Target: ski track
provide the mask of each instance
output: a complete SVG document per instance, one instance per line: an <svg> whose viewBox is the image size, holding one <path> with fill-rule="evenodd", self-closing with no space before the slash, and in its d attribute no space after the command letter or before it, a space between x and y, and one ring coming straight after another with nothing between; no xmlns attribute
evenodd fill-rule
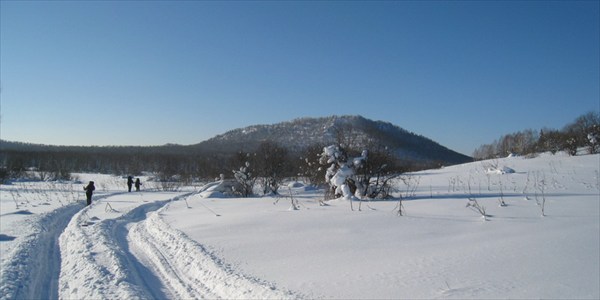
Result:
<svg viewBox="0 0 600 300"><path fill-rule="evenodd" d="M275 286L259 279L237 273L203 246L190 239L181 232L173 229L160 218L160 212L169 208L166 206L155 212L150 213L147 219L132 226L129 232L130 243L136 246L136 255L143 257L149 262L162 281L166 283L174 298L183 299L217 298L232 299L275 299L296 298L300 296L288 291L278 290Z"/></svg>
<svg viewBox="0 0 600 300"><path fill-rule="evenodd" d="M193 193L189 193L171 199L144 204L115 219L107 219L89 223L87 212L92 207L87 207L75 215L59 239L62 258L58 288L58 297L62 299L115 299L203 299L207 298L242 299L270 299L299 298L300 296L289 291L278 290L274 285L253 277L239 274L200 244L190 239L183 233L173 229L160 218L160 212L167 209L171 201L182 200Z"/></svg>
<svg viewBox="0 0 600 300"><path fill-rule="evenodd" d="M18 255L9 255L15 259L4 262L1 267L0 284L0 299L54 299L58 297L57 285L59 274L61 258L58 246L58 238L74 214L81 210L82 205L78 203L73 203L47 213L32 216L23 221L31 224L32 232L23 238L13 249L13 253L18 253Z"/></svg>

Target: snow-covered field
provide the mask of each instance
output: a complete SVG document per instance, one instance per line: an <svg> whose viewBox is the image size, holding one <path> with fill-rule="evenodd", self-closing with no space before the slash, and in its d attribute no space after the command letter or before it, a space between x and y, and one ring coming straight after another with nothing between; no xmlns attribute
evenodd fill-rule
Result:
<svg viewBox="0 0 600 300"><path fill-rule="evenodd" d="M539 298L600 299L600 155L575 156L543 154L531 159L516 157L473 163L414 173L402 178L411 183L408 187L399 178L395 183L395 196L405 196L403 217L397 215L398 200L363 202L361 211L351 209L348 200L334 200L321 207L318 202L323 192L298 185L280 190L287 197L225 198L208 198L199 187L186 187L173 193L145 187L141 192L126 193L125 179L102 174L78 174L78 182L17 182L0 188L0 299L58 298L66 299L227 298L472 298ZM83 185L93 179L97 187L92 206L84 207ZM486 208L487 219L467 205L470 197ZM290 209L290 193L299 203L299 210ZM507 206L498 205L503 199ZM544 217L541 209L544 198Z"/></svg>

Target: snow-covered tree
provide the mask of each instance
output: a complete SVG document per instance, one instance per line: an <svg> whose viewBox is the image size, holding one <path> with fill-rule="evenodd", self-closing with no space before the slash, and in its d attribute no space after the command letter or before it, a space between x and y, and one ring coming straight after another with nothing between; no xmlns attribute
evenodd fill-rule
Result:
<svg viewBox="0 0 600 300"><path fill-rule="evenodd" d="M325 172L325 181L330 187L334 197L342 197L349 200L370 198L385 197L387 194L387 181L393 177L386 173L387 167L391 160L388 152L376 151L372 154L367 150L363 150L359 156L353 157L349 157L346 150L342 147L334 145L324 147L320 157L320 165L330 165Z"/></svg>
<svg viewBox="0 0 600 300"><path fill-rule="evenodd" d="M385 194L387 190L383 188L386 184L387 180L383 178L383 171L386 165L385 161L374 160L377 164L373 164L370 160L369 151L363 150L359 156L353 157L349 157L346 151L342 146L331 145L323 148L319 162L322 165L329 165L325 172L325 181L330 187L330 191L333 197L351 200L370 198L374 198L381 194Z"/></svg>
<svg viewBox="0 0 600 300"><path fill-rule="evenodd" d="M329 165L329 166L325 173L325 182L328 183L335 196L340 197L342 196L346 199L351 199L354 197L351 190L351 185L355 190L355 185L352 177L354 174L354 169L353 164L349 164L346 150L339 146L332 145L324 147L319 159L320 165Z"/></svg>
<svg viewBox="0 0 600 300"><path fill-rule="evenodd" d="M244 166L240 167L240 169L233 171L235 180L240 184L239 190L233 191L243 197L247 197L253 194L253 189L255 181L255 178L251 172L250 166L250 162L245 162Z"/></svg>

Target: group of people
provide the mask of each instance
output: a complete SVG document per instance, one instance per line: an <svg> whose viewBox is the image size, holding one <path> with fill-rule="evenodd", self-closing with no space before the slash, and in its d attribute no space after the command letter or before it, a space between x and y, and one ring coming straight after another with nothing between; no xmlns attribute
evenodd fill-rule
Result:
<svg viewBox="0 0 600 300"><path fill-rule="evenodd" d="M94 181L89 181L88 185L83 188L86 192L86 204L87 206L91 205L92 197L93 193L95 189ZM139 178L136 178L135 183L132 176L128 176L127 180L128 192L131 192L133 186L135 185L136 191L140 191L140 186L142 185Z"/></svg>
<svg viewBox="0 0 600 300"><path fill-rule="evenodd" d="M140 191L140 186L142 185L139 178L136 178L135 183L133 180L132 176L128 176L127 183L128 188L128 192L131 192L132 188L132 185L135 185L136 191Z"/></svg>

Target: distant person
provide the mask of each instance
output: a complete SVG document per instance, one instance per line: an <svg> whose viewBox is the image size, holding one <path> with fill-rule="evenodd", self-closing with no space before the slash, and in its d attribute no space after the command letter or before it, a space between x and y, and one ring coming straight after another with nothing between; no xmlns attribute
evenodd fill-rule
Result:
<svg viewBox="0 0 600 300"><path fill-rule="evenodd" d="M140 186L142 185L139 178L136 178L135 185L136 191L140 191Z"/></svg>
<svg viewBox="0 0 600 300"><path fill-rule="evenodd" d="M87 206L91 205L93 191L95 190L94 182L92 181L88 182L90 183L83 189L87 192L86 193Z"/></svg>
<svg viewBox="0 0 600 300"><path fill-rule="evenodd" d="M128 176L127 180L128 192L131 192L133 183L134 183L132 176Z"/></svg>

